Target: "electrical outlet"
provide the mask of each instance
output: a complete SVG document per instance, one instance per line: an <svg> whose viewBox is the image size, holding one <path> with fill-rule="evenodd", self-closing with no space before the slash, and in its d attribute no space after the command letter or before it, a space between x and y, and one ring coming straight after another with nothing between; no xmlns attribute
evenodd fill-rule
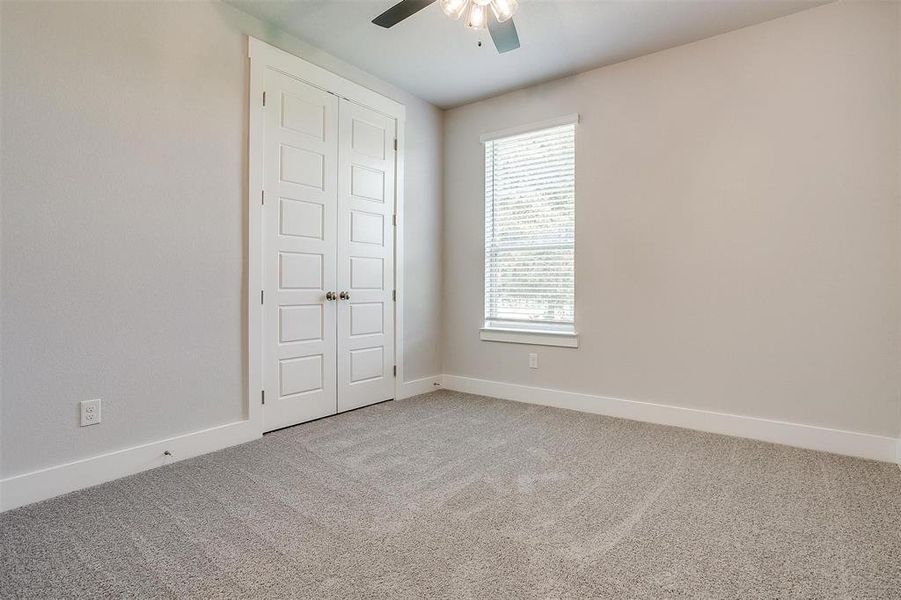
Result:
<svg viewBox="0 0 901 600"><path fill-rule="evenodd" d="M80 401L81 427L99 424L101 421L101 399L95 399L91 400Z"/></svg>
<svg viewBox="0 0 901 600"><path fill-rule="evenodd" d="M530 353L529 356L529 368L533 369L537 369L538 367L538 354L536 353Z"/></svg>

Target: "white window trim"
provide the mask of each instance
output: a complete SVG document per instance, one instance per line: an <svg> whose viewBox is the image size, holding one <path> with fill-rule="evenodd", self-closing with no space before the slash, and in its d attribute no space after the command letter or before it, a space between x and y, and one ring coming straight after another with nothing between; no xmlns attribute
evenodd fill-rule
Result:
<svg viewBox="0 0 901 600"><path fill-rule="evenodd" d="M577 332L551 331L538 331L530 329L519 329L495 327L483 327L480 331L480 341L487 341L524 344L575 348L579 348L579 336Z"/></svg>
<svg viewBox="0 0 901 600"><path fill-rule="evenodd" d="M492 321L483 318L484 325L480 330L480 340L485 341L574 348L579 348L579 335L574 324L558 325L547 323L528 324ZM483 134L480 137L480 144L495 140L559 126L580 123L580 114L574 113L542 121L521 125Z"/></svg>

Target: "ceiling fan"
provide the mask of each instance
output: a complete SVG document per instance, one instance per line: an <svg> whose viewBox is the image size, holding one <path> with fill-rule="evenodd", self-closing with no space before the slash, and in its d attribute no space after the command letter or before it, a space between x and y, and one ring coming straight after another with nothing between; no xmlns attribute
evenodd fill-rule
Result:
<svg viewBox="0 0 901 600"><path fill-rule="evenodd" d="M518 36L512 17L518 5L517 0L439 0L444 13L455 20L466 14L466 26L472 29L481 30L487 28L499 53L504 53L521 47ZM374 19L372 23L385 28L389 28L418 12L437 0L402 0Z"/></svg>

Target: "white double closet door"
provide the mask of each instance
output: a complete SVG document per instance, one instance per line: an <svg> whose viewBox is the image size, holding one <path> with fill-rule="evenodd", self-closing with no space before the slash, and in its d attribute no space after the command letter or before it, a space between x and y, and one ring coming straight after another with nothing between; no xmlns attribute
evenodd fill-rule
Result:
<svg viewBox="0 0 901 600"><path fill-rule="evenodd" d="M395 119L271 69L265 69L263 244L263 340L264 428L268 431L394 398L394 277Z"/></svg>

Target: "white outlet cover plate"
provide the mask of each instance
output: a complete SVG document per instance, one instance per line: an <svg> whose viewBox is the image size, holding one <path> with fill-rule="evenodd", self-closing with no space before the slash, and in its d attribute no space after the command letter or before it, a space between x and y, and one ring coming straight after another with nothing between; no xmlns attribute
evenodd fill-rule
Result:
<svg viewBox="0 0 901 600"><path fill-rule="evenodd" d="M80 402L80 423L81 427L98 424L101 422L101 399L94 399L92 400L84 400Z"/></svg>

